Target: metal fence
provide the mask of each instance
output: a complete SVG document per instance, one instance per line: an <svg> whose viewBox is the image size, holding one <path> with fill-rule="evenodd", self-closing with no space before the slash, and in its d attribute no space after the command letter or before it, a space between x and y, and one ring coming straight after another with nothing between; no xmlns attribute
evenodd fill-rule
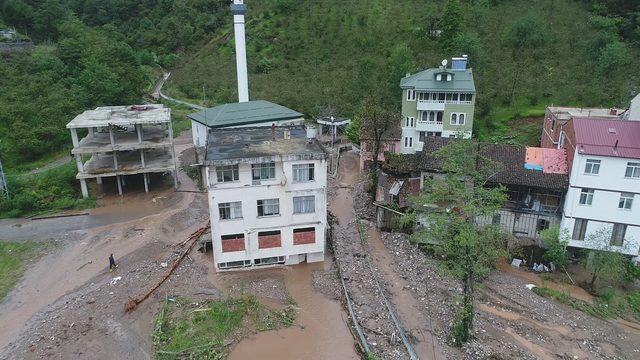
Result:
<svg viewBox="0 0 640 360"><path fill-rule="evenodd" d="M506 232L511 234L516 237L527 238L539 240L541 231L550 227L560 224L561 217L556 214L537 212L529 212L507 209L502 209L492 215L478 217L475 222L479 226L483 226L491 224L497 224ZM398 221L401 216L401 213L377 204L377 224L379 228L390 230L399 230L399 226ZM424 221L418 221L420 224Z"/></svg>

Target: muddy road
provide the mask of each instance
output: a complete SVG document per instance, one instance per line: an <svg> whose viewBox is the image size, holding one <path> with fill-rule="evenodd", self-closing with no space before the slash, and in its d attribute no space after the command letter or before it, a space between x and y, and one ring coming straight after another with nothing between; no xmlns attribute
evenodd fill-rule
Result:
<svg viewBox="0 0 640 360"><path fill-rule="evenodd" d="M359 359L346 321L347 317L339 302L320 293L314 286L314 274L330 272L332 264L329 257L324 264L312 264L247 272L219 274L214 271L212 255L194 251L186 257L171 278L132 313L124 313L123 306L129 297L139 295L160 277L165 270L162 263L170 263L178 251L175 245L209 220L206 194L189 192L177 193L168 188L150 194L130 192L123 197L104 196L101 207L91 210L88 216L41 220L13 220L0 223L0 234L7 240L33 239L43 241L54 239L61 244L56 250L42 258L27 270L23 279L0 305L0 359L78 358L83 359L150 359L153 353L151 337L155 317L165 296L186 296L197 301L229 296L233 289L248 283L282 284L274 288L268 287L255 294L267 304L292 300L298 305L298 315L295 325L290 328L256 334L232 346L231 359L258 357L324 359ZM188 133L178 139L175 151L179 154L190 147ZM113 274L107 270L107 256L114 253L120 266ZM184 173L180 172L181 189L196 190L195 184ZM273 293L286 293L286 299L273 299Z"/></svg>

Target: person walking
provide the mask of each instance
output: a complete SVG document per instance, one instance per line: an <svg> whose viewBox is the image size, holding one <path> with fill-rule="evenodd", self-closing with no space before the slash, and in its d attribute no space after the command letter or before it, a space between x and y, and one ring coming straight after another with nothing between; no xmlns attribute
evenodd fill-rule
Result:
<svg viewBox="0 0 640 360"><path fill-rule="evenodd" d="M109 270L110 272L114 270L113 269L117 268L118 266L115 261L113 254L110 254L109 259Z"/></svg>

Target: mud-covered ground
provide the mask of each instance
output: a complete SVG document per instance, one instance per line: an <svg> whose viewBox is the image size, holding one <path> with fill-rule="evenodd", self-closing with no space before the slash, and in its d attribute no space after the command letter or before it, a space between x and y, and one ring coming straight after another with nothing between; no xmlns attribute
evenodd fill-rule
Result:
<svg viewBox="0 0 640 360"><path fill-rule="evenodd" d="M382 232L380 237L387 251L384 256L391 256L391 261L377 260L377 264L385 263L392 264L393 271L402 278L403 288L396 291L408 291L419 304L415 312L431 323L424 330L432 330L436 346L441 346L440 352L436 351L425 358L470 359L635 359L640 358L640 324L619 320L603 321L554 301L537 295L525 286L537 279L537 275L512 268L508 265L499 267L484 282L477 292L473 340L459 350L450 348L446 345L450 324L455 311L454 302L456 295L462 292L457 282L442 275L437 263L411 244L406 234ZM367 199L361 177L355 189L357 199ZM370 210L359 211L367 206L355 207L361 217L372 219ZM372 245L369 251L376 258L376 250ZM580 293L581 288L569 289L572 293ZM388 286L392 298L394 286ZM369 241L374 244L371 235ZM367 223L370 228L374 225Z"/></svg>
<svg viewBox="0 0 640 360"><path fill-rule="evenodd" d="M101 206L84 217L34 221L15 219L0 224L0 232L5 230L7 240L13 240L12 234L22 235L19 229L28 229L29 235L17 237L57 243L55 251L49 252L28 268L23 279L0 305L0 359L69 359L153 359L152 335L155 317L166 297L182 297L196 302L247 293L255 295L268 306L294 305L300 308L294 326L276 331L261 332L232 345L230 359L289 356L311 359L330 359L334 354L342 359L357 359L357 354L346 321L346 316L335 296L326 296L314 289L328 288L334 276L331 262L242 272L215 273L212 255L192 250L182 261L168 280L132 312L126 313L123 308L129 297L140 297L158 281L184 249L180 244L193 232L207 223L209 216L206 194L197 193L195 184L183 171L179 171L180 189L187 192L174 192L171 186L155 188L149 195L131 190L123 198L107 195L100 199ZM190 148L190 133L176 140L176 151L178 155ZM116 271L108 272L107 259L110 253L114 254L119 265ZM321 349L333 349L330 354Z"/></svg>

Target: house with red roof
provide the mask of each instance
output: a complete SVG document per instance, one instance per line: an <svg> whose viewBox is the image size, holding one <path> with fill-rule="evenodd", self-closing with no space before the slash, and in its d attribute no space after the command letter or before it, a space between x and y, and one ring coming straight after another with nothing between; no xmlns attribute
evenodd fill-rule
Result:
<svg viewBox="0 0 640 360"><path fill-rule="evenodd" d="M569 187L565 198L561 226L571 235L570 246L579 248L602 249L638 257L640 246L640 121L585 117L573 117L564 124L560 141L557 146L566 149L569 172Z"/></svg>

